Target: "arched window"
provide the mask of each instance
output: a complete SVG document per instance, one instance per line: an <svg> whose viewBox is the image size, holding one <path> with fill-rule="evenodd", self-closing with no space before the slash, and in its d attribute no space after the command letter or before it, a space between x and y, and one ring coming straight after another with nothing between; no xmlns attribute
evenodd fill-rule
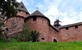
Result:
<svg viewBox="0 0 82 50"><path fill-rule="evenodd" d="M43 40L45 40L45 38L40 38Z"/></svg>
<svg viewBox="0 0 82 50"><path fill-rule="evenodd" d="M53 42L57 42L57 40L55 39L53 39Z"/></svg>

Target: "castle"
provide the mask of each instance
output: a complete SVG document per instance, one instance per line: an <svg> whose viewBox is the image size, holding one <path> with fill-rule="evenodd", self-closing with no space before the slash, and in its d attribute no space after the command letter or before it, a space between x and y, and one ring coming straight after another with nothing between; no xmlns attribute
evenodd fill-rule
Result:
<svg viewBox="0 0 82 50"><path fill-rule="evenodd" d="M4 23L6 28L6 32L9 33L6 35L12 35L16 33L17 32L18 32L22 31L24 23L24 21L27 21L30 29L38 31L40 36L39 37L39 41L42 42L62 42L77 41L81 41L82 39L82 22L78 23L76 23L68 25L61 26L59 23L61 21L57 20L55 21L53 26L52 24L51 26L50 21L47 17L37 10L33 13L31 14L29 14L28 10L27 10L22 2L21 2L17 8L17 13L18 11L17 15L11 18L7 19Z"/></svg>

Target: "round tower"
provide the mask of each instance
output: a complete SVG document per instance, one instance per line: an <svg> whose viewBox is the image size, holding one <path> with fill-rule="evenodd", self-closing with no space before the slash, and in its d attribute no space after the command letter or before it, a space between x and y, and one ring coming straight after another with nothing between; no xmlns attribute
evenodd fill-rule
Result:
<svg viewBox="0 0 82 50"><path fill-rule="evenodd" d="M37 30L35 31L39 32L40 37L39 35L39 41L44 42L48 42L48 38L49 30L49 23L50 23L49 19L42 14L42 13L37 10L33 13L28 17L27 16L27 21L29 26L31 29L32 30Z"/></svg>

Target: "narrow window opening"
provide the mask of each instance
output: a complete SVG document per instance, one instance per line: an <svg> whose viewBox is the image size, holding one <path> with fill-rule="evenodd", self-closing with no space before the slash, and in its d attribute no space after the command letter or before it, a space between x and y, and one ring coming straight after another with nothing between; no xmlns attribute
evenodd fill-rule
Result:
<svg viewBox="0 0 82 50"><path fill-rule="evenodd" d="M67 28L66 26L66 30L69 30L68 26Z"/></svg>
<svg viewBox="0 0 82 50"><path fill-rule="evenodd" d="M40 38L43 40L45 40L45 38Z"/></svg>
<svg viewBox="0 0 82 50"><path fill-rule="evenodd" d="M28 14L27 11L26 14Z"/></svg>
<svg viewBox="0 0 82 50"><path fill-rule="evenodd" d="M78 28L77 24L75 27L76 28Z"/></svg>
<svg viewBox="0 0 82 50"><path fill-rule="evenodd" d="M18 11L21 12L21 10Z"/></svg>
<svg viewBox="0 0 82 50"><path fill-rule="evenodd" d="M35 15L33 18L33 21L36 21L37 19L37 17Z"/></svg>
<svg viewBox="0 0 82 50"><path fill-rule="evenodd" d="M24 8L24 6L20 6L23 8Z"/></svg>

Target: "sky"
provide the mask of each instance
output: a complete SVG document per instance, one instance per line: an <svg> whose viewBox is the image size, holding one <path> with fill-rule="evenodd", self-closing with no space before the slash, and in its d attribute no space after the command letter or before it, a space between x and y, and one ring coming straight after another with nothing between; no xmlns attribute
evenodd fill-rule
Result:
<svg viewBox="0 0 82 50"><path fill-rule="evenodd" d="M30 14L31 14L38 9L38 10L48 18L50 19L52 25L53 25L55 20L58 19L62 22L59 24L64 25L71 24L79 22L82 22L82 0L18 0L16 1L21 2L22 1L26 7Z"/></svg>

